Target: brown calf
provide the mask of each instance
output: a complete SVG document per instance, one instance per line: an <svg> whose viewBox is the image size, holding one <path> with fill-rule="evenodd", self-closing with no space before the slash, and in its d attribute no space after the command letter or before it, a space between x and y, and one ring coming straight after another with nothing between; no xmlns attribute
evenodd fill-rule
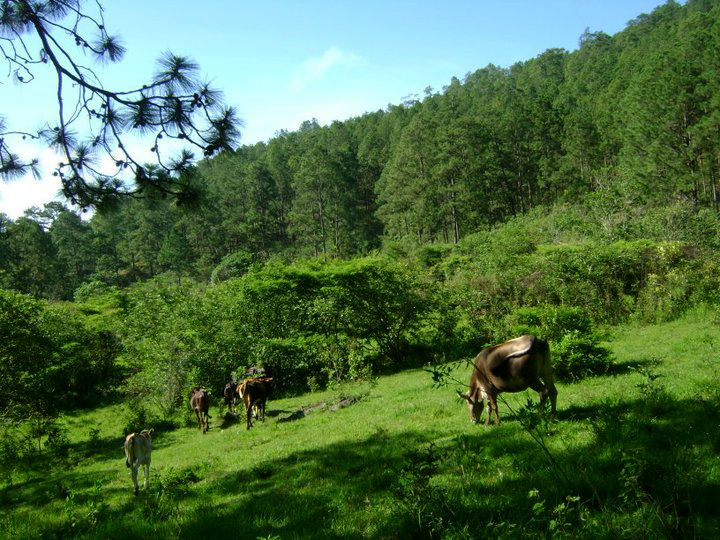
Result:
<svg viewBox="0 0 720 540"><path fill-rule="evenodd" d="M131 469L131 474L134 487L134 495L138 495L139 491L137 477L139 468L144 465L144 489L148 484L152 445L151 437L154 430L144 430L139 433L134 433L127 435L124 443L124 447L126 458L126 466Z"/></svg>
<svg viewBox="0 0 720 540"><path fill-rule="evenodd" d="M557 391L554 384L550 359L550 352L548 343L532 335L525 335L495 346L484 349L475 357L474 368L471 376L468 393L461 395L467 402L472 422L477 423L482 415L484 399L488 401L487 414L485 425L489 425L491 413L495 415L495 425L500 424L496 399L498 394L505 392L517 392L531 388L539 393L541 410L548 395L551 402L551 418L555 418Z"/></svg>
<svg viewBox="0 0 720 540"><path fill-rule="evenodd" d="M191 391L190 404L191 408L195 411L198 423L198 427L202 430L203 434L207 432L209 428L209 397L206 391L200 387L196 387Z"/></svg>
<svg viewBox="0 0 720 540"><path fill-rule="evenodd" d="M237 391L238 382L233 380L226 384L223 391L224 398L226 403L228 407L228 411L235 414L235 407L238 396Z"/></svg>
<svg viewBox="0 0 720 540"><path fill-rule="evenodd" d="M259 378L245 379L238 387L238 394L243 401L246 412L246 429L252 428L252 415L254 410L257 419L261 416L264 422L266 401L269 393L269 384L273 379L265 377Z"/></svg>

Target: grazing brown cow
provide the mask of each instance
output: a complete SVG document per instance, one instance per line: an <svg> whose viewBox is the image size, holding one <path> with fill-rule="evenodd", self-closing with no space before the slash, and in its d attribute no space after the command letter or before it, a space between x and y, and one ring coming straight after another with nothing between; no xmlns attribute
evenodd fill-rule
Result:
<svg viewBox="0 0 720 540"><path fill-rule="evenodd" d="M233 380L226 384L223 391L224 398L226 403L228 407L228 411L235 414L235 407L238 397L237 390L238 382Z"/></svg>
<svg viewBox="0 0 720 540"><path fill-rule="evenodd" d="M203 434L207 432L209 428L209 397L206 391L200 387L195 387L191 392L190 404L191 408L195 411L198 423L198 427L202 430Z"/></svg>
<svg viewBox="0 0 720 540"><path fill-rule="evenodd" d="M495 346L483 349L475 359L468 392L460 395L467 401L473 423L478 423L482 414L484 399L488 400L487 414L485 425L489 425L491 412L495 417L495 425L500 424L496 399L501 392L518 392L530 388L540 393L540 407L542 408L547 397L551 399L551 418L555 418L557 391L554 384L551 365L549 345L544 341L532 335L525 335Z"/></svg>
<svg viewBox="0 0 720 540"><path fill-rule="evenodd" d="M252 415L254 411L256 418L261 418L264 422L266 401L269 393L269 384L273 378L262 377L264 378L259 378L245 379L238 387L238 393L245 406L246 416L246 430L252 428Z"/></svg>
<svg viewBox="0 0 720 540"><path fill-rule="evenodd" d="M124 449L126 457L126 466L131 469L132 480L134 487L134 495L138 495L139 491L137 477L140 466L144 465L144 489L148 484L152 445L151 437L154 430L144 430L139 433L134 433L127 435L124 444Z"/></svg>

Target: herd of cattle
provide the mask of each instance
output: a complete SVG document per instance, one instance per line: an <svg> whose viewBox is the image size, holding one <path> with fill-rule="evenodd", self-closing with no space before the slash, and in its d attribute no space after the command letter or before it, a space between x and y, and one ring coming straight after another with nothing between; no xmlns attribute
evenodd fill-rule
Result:
<svg viewBox="0 0 720 540"><path fill-rule="evenodd" d="M269 377L255 377L246 379L241 384L234 380L226 384L223 395L229 411L234 414L236 405L240 400L244 404L246 416L246 430L252 427L252 416L264 420L266 403L269 392L269 386L273 379ZM190 394L190 407L195 412L199 428L205 434L209 428L209 393L201 387L194 387Z"/></svg>
<svg viewBox="0 0 720 540"><path fill-rule="evenodd" d="M539 393L541 411L547 398L551 400L551 419L555 418L556 410L557 390L554 384L548 343L532 335L525 335L495 346L483 349L475 358L468 391L464 393L457 392L467 403L473 424L479 422L483 410L484 400L488 401L485 425L489 426L490 418L494 413L495 425L500 423L496 399L501 392L519 392L531 388ZM228 410L235 414L235 405L242 401L245 409L246 429L252 428L252 417L264 419L266 403L272 377L251 377L239 383L235 379L225 386L223 393ZM139 492L137 478L139 467L144 466L144 487L147 488L152 446L151 438L153 429L127 435L124 445L127 467L131 468L135 496ZM199 428L204 433L208 432L209 409L209 395L202 387L194 387L190 394L190 406L195 412Z"/></svg>

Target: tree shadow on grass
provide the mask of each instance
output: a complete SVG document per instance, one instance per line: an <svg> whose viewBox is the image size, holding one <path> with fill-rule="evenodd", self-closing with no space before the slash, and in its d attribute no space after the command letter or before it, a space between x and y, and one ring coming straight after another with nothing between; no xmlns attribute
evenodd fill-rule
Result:
<svg viewBox="0 0 720 540"><path fill-rule="evenodd" d="M452 479L441 492L430 481L425 488L415 486L409 492L410 502L398 497L399 479L409 462L408 450L427 448L433 434L408 432L391 436L380 434L352 444L337 444L310 451L298 452L282 459L260 462L255 467L213 482L207 492L224 497L237 493L238 501L222 509L200 508L183 519L182 536L199 534L208 526L225 535L241 528L250 539L274 534L282 538L395 537L429 534L416 528L409 512L420 510L431 514L428 523L441 522L454 529L491 533L489 523L512 523L537 529L537 534L548 534L553 509L566 502L567 496L576 496L601 521L606 510L631 514L643 505L653 504L653 511L661 516L641 534L704 535L720 524L712 497L720 487L720 478L713 474L716 448L720 448L720 433L708 434L720 421L720 404L716 399L674 400L662 395L596 407L577 407L561 416L567 420L589 422L593 441L569 448L555 442L562 432L560 425L551 426L544 439L552 448L551 459L529 435L515 425L479 430L448 439L438 447L437 473ZM367 512L364 530L348 531L341 525L357 513ZM536 489L542 496L548 510L541 516L527 494ZM495 477L488 473L509 460L511 474ZM371 508L381 500L393 507L383 512ZM416 495L417 507L411 507Z"/></svg>
<svg viewBox="0 0 720 540"><path fill-rule="evenodd" d="M605 530L605 537L624 536L610 515L636 516L639 508L651 506L653 520L636 525L635 537L708 537L720 524L714 501L720 482L716 464L720 443L720 402L716 397L676 400L659 389L616 404L559 409L560 422L542 433L553 459L507 414L500 428L465 430L456 437L447 437L447 432L413 431L391 434L380 432L354 443L343 442L267 460L260 454L239 456L243 459L255 459L255 464L235 473L203 479L204 470L163 471L135 498L128 478L126 499L101 513L93 534L108 538L150 535L177 537L211 536L305 538L407 537L429 535L416 524L439 523L454 530L473 530L478 537L512 533L511 529L498 531L496 527L513 525L531 535L550 536L549 522L556 517L552 512L570 496L578 496L581 504ZM569 447L562 443L563 421L584 422L589 436ZM25 503L42 507L53 484L40 482L24 487ZM407 469L431 440L437 440L437 462L425 469ZM98 475L89 475L85 478L58 477L55 481L90 490ZM409 470L418 470L433 481L402 484L398 479ZM536 491L544 504L541 512L527 493ZM578 514L567 518L574 527L585 527ZM48 536L63 532L47 530Z"/></svg>
<svg viewBox="0 0 720 540"><path fill-rule="evenodd" d="M657 359L651 357L649 358L640 358L621 361L615 361L610 364L607 375L612 376L616 376L636 372L642 368L650 368L655 366L659 363Z"/></svg>

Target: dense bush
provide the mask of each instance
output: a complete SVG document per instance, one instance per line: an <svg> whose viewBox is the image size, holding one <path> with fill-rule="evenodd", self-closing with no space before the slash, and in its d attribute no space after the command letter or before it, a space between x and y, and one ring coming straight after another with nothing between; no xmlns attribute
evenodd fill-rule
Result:
<svg viewBox="0 0 720 540"><path fill-rule="evenodd" d="M132 393L145 396L168 418L183 404L189 387L200 384L219 397L225 383L232 377L241 378L249 367L260 367L275 379L274 386L278 394L296 393L324 387L330 383L367 376L381 367L402 365L405 350L432 312L434 294L404 265L380 258L367 258L350 261L311 262L286 265L276 263L254 268L240 278L231 279L207 288L184 282L176 284L156 280L134 288L128 295L126 323L124 327L124 360L134 370L128 388Z"/></svg>
<svg viewBox="0 0 720 540"><path fill-rule="evenodd" d="M582 308L559 306L545 306L533 308L521 308L506 318L507 339L524 334L534 334L550 342L551 348L553 371L557 379L565 381L578 380L590 376L606 374L612 362L610 351L601 345L591 317Z"/></svg>
<svg viewBox="0 0 720 540"><path fill-rule="evenodd" d="M297 394L324 387L328 381L328 353L325 341L319 336L280 339L261 339L254 348L251 356L252 366L262 366L266 374L273 378L273 392L275 396L291 394Z"/></svg>
<svg viewBox="0 0 720 540"><path fill-rule="evenodd" d="M51 414L61 409L97 403L113 385L114 369L114 360L117 353L117 343L112 333L87 326L85 317L71 306L64 304L49 304L15 292L0 290L0 392L3 396L5 415L25 415L28 410L45 414Z"/></svg>
<svg viewBox="0 0 720 540"><path fill-rule="evenodd" d="M217 283L241 276L247 273L256 258L253 254L246 251L236 251L225 256L215 268L212 272L210 278L211 283Z"/></svg>
<svg viewBox="0 0 720 540"><path fill-rule="evenodd" d="M552 343L552 359L553 371L556 378L563 381L573 381L582 379L589 376L602 375L608 372L612 362L611 354L608 349L600 345L593 334L583 334L575 330L566 334L558 341Z"/></svg>

